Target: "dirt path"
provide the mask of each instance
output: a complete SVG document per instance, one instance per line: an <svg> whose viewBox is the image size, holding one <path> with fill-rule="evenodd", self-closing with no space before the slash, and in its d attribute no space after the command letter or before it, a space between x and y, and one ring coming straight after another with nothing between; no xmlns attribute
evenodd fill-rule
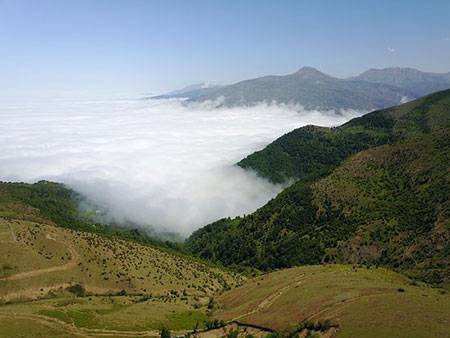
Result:
<svg viewBox="0 0 450 338"><path fill-rule="evenodd" d="M297 286L301 283L301 280L304 275L299 275L295 280L295 282L282 288L282 289L272 294L267 297L254 309L248 312L238 316L232 319L232 321L237 321L242 318L251 315L260 311L268 308L272 305L274 301L288 291Z"/></svg>
<svg viewBox="0 0 450 338"><path fill-rule="evenodd" d="M13 313L15 314L0 314L0 317L7 318L13 318L31 320L35 321L47 326L58 326L61 328L66 329L68 333L74 334L81 337L105 336L116 337L157 337L160 335L158 330L142 331L122 331L118 330L98 329L93 329L78 327L73 324L69 324L59 320L55 318L45 316L37 315L29 315L19 314ZM179 335L185 334L188 330L182 331L173 331L172 334Z"/></svg>
<svg viewBox="0 0 450 338"><path fill-rule="evenodd" d="M308 320L318 319L318 317L317 316L326 314L327 318L328 317L335 314L344 307L348 305L353 302L366 298L368 298L387 295L391 295L394 293L375 293L377 294L364 295L347 299L343 301L335 303L324 308L312 314L305 319Z"/></svg>
<svg viewBox="0 0 450 338"><path fill-rule="evenodd" d="M6 277L0 279L0 281L9 281L16 280L33 277L48 273L67 270L76 267L79 259L79 256L75 249L73 249L70 245L63 241L58 241L64 244L67 248L71 256L71 260L67 263L63 265L35 270L19 273ZM47 234L46 238L52 240L56 241L58 240L49 234Z"/></svg>
<svg viewBox="0 0 450 338"><path fill-rule="evenodd" d="M54 285L42 287L37 287L19 290L0 295L0 299L4 301L10 301L20 299L26 299L28 300L32 299L36 299L43 296L47 294L51 291L63 290L69 288L73 284L66 282L68 283L62 283Z"/></svg>
<svg viewBox="0 0 450 338"><path fill-rule="evenodd" d="M0 241L0 243L14 243L18 242L17 239L17 238L11 225L9 222L7 222L9 229L8 231L0 232L0 234L10 234L12 239L13 240L4 240Z"/></svg>
<svg viewBox="0 0 450 338"><path fill-rule="evenodd" d="M67 333L81 337L89 338L89 336L81 332L77 332L76 328L72 325L63 322L55 318L48 317L35 315L27 315L19 314L13 313L15 314L0 314L0 318L19 319L32 320L46 326L64 328L62 329L67 329Z"/></svg>

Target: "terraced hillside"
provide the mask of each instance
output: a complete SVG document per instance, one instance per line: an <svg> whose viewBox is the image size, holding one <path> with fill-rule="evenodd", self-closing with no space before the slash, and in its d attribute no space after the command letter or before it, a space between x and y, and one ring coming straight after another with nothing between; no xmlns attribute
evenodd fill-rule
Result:
<svg viewBox="0 0 450 338"><path fill-rule="evenodd" d="M174 253L120 238L62 228L43 222L35 222L2 217L0 221L1 244L0 251L0 335L15 336L14 332L23 336L57 336L72 335L79 336L91 336L106 334L115 336L158 335L158 330L162 324L167 324L172 330L192 330L198 321L200 329L210 320L208 313L209 298L244 282L243 278L238 274L215 268Z"/></svg>
<svg viewBox="0 0 450 338"><path fill-rule="evenodd" d="M297 330L304 337L309 330L322 337L381 337L450 337L448 329L450 322L450 295L447 291L433 289L421 284L416 283L403 276L382 268L345 265L327 265L325 266L308 266L283 270L256 277L240 287L225 293L217 298L219 308L214 315L224 320L234 320L244 323L278 330L278 336L288 336ZM319 321L322 331L317 328Z"/></svg>

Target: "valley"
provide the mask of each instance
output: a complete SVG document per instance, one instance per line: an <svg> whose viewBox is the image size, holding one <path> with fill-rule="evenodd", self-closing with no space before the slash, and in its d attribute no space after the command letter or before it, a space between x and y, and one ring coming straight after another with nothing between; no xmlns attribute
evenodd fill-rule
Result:
<svg viewBox="0 0 450 338"><path fill-rule="evenodd" d="M450 338L450 0L415 1L288 1L40 0L0 0L0 338Z"/></svg>
<svg viewBox="0 0 450 338"><path fill-rule="evenodd" d="M397 107L374 112L352 120L337 128L305 127L288 134L243 161L256 171L276 181L298 172L297 180L264 206L248 216L223 219L199 229L183 244L153 238L141 229L97 222L96 210L79 209L83 197L62 184L42 181L33 184L19 183L0 183L0 337L66 337L163 337L163 327L173 337L226 338L361 337L448 337L450 312L448 236L449 132L448 112L450 91L443 91ZM282 167L296 169L284 173Z"/></svg>
<svg viewBox="0 0 450 338"><path fill-rule="evenodd" d="M60 228L49 224L3 218L1 222L3 228L9 224L18 241L4 241L0 247L1 266L0 279L0 324L2 336L8 337L18 330L25 336L92 337L108 336L119 337L136 337L159 336L160 325L168 325L173 335L184 335L196 329L198 337L219 337L239 330L240 335L252 334L255 338L272 335L283 338L297 332L304 337L309 331L321 337L352 337L359 335L366 337L383 337L387 334L397 337L445 337L450 315L450 292L440 289L433 289L426 285L380 267L359 265L324 265L299 267L248 277L130 241ZM215 320L223 327L202 331Z"/></svg>

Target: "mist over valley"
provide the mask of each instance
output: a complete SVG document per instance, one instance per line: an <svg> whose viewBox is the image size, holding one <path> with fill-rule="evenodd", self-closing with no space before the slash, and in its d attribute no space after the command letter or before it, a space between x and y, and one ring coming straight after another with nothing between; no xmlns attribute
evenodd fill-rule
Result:
<svg viewBox="0 0 450 338"><path fill-rule="evenodd" d="M245 171L234 164L249 154L262 148L270 142L293 129L309 124L335 126L363 113L358 111L307 111L299 105L283 105L261 103L251 107L219 107L215 102L187 103L182 99L160 100L122 99L97 100L89 99L38 99L24 103L12 101L2 106L3 122L0 126L0 175L3 180L31 182L49 180L66 184L95 204L107 210L112 219L118 223L129 221L161 231L176 232L186 236L199 227L223 217L232 217L253 212L282 190L283 186L272 184L250 171Z"/></svg>

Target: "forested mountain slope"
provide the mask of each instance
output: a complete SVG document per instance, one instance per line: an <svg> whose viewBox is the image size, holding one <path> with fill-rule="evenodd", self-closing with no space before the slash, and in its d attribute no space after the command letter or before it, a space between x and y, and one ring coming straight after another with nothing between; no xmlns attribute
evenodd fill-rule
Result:
<svg viewBox="0 0 450 338"><path fill-rule="evenodd" d="M448 107L450 91L446 91L391 109L373 113L350 122L336 131L329 130L325 133L348 133L353 136L350 130L388 141L400 140L394 143L369 149L358 153L345 160L329 174L310 170L314 175L306 175L254 213L243 218L223 219L196 231L187 242L190 249L200 257L221 262L226 265L246 265L265 270L325 262L363 263L381 265L396 269L438 285L449 285L450 233L450 207L448 196L450 185L450 129L448 125L450 111Z"/></svg>
<svg viewBox="0 0 450 338"><path fill-rule="evenodd" d="M446 90L395 107L373 112L352 120L338 128L330 128L311 126L302 127L284 135L270 144L262 150L254 153L237 163L242 168L255 170L259 175L276 183L281 183L293 178L298 179L321 170L329 170L351 155L368 148L396 141L422 133L427 133L450 125L450 90Z"/></svg>

